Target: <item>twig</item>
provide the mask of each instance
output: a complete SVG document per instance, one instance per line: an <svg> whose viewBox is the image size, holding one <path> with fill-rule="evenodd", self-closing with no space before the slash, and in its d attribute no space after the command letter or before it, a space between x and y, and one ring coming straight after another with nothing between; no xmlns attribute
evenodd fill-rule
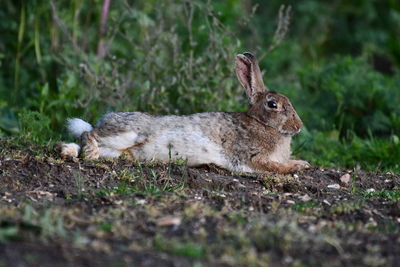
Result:
<svg viewBox="0 0 400 267"><path fill-rule="evenodd" d="M104 36L105 36L106 31L106 27L109 10L109 8L111 0L104 0L102 9L101 18L101 22L99 32L99 40L97 52L97 56L101 59L105 57L106 53Z"/></svg>
<svg viewBox="0 0 400 267"><path fill-rule="evenodd" d="M290 5L286 6L285 5L281 5L279 10L278 23L277 27L274 34L272 41L270 45L264 54L260 57L260 61L279 45L281 44L289 30L290 23L291 17L291 11L292 9Z"/></svg>
<svg viewBox="0 0 400 267"><path fill-rule="evenodd" d="M60 19L58 15L56 6L53 0L50 3L52 10L52 16L53 20L62 31L64 34L72 44L74 49L77 51L82 52L82 51L77 44L67 29L63 24Z"/></svg>

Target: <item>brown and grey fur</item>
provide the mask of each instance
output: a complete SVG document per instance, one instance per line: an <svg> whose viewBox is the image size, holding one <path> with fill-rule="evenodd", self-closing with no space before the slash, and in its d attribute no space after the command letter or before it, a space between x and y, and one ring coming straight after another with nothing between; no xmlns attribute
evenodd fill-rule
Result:
<svg viewBox="0 0 400 267"><path fill-rule="evenodd" d="M257 60L250 52L237 55L236 64L236 71L238 79L246 90L250 106L249 111L242 113L233 113L217 112L201 113L185 116L154 116L139 112L111 113L105 115L91 131L86 131L81 134L82 154L85 158L94 159L101 157L117 157L124 152L128 152L135 160L146 161L154 160L166 162L171 159L182 158L186 159L189 166L196 166L206 164L214 164L232 171L290 173L304 169L310 166L306 161L290 159L291 153L290 147L291 137L300 131L302 122L287 97L267 90L263 82ZM72 151L76 144L61 144L61 153L63 157L76 155L78 151ZM276 108L268 107L268 101L276 102Z"/></svg>

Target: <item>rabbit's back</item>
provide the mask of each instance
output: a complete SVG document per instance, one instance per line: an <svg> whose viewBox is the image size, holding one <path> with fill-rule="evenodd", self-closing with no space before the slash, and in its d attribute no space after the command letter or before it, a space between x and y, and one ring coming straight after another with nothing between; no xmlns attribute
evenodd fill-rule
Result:
<svg viewBox="0 0 400 267"><path fill-rule="evenodd" d="M139 112L119 112L117 113L108 113L104 115L94 127L97 135L101 137L109 137L128 132L138 132L149 137L158 136L161 132L175 130L179 132L191 133L192 132L204 132L206 128L210 131L215 132L215 137L219 136L219 132L226 126L227 122L231 120L234 113L214 112L199 113L183 116L171 115L157 116Z"/></svg>
<svg viewBox="0 0 400 267"><path fill-rule="evenodd" d="M201 113L185 116L177 116L173 115L161 116L155 116L139 112L128 112L124 113L110 113L105 115L96 126L94 130L98 136L100 153L101 156L114 157L118 156L121 151L127 151L136 159L142 161L149 161L154 160L164 162L168 162L169 160L186 159L189 166L194 166L211 163L231 169L232 168L243 171L249 171L249 168L243 165L233 166L230 155L227 155L226 151L221 143L226 141L227 129L232 129L234 122L234 113L213 112L205 113Z"/></svg>

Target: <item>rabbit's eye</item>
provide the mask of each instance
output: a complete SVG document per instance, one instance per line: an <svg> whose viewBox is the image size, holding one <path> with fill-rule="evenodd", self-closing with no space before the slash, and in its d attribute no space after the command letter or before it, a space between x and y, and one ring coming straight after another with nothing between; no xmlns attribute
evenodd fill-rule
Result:
<svg viewBox="0 0 400 267"><path fill-rule="evenodd" d="M268 101L267 104L269 108L272 108L277 109L277 103L274 101Z"/></svg>

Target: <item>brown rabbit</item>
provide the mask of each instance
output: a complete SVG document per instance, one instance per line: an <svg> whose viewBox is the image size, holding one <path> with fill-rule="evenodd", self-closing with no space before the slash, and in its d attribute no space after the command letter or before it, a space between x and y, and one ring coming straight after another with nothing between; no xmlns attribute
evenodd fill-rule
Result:
<svg viewBox="0 0 400 267"><path fill-rule="evenodd" d="M197 166L207 164L213 164L232 171L247 172L267 172L290 173L304 169L310 166L306 161L290 159L291 153L290 145L292 136L298 133L302 126L302 122L293 107L288 98L278 93L267 90L263 82L257 59L250 52L237 55L236 61L236 75L246 91L250 106L249 111L242 113L214 112L200 113L184 116L155 116L139 112L107 113L94 128L88 123L80 119L75 118L68 121L69 131L81 138L83 156L90 159L96 159L100 157L117 157L124 152L128 152L134 159L142 161L155 161L167 162L172 159L182 158L187 160L188 166ZM77 144L71 144L61 143L61 156L78 156L80 148Z"/></svg>

